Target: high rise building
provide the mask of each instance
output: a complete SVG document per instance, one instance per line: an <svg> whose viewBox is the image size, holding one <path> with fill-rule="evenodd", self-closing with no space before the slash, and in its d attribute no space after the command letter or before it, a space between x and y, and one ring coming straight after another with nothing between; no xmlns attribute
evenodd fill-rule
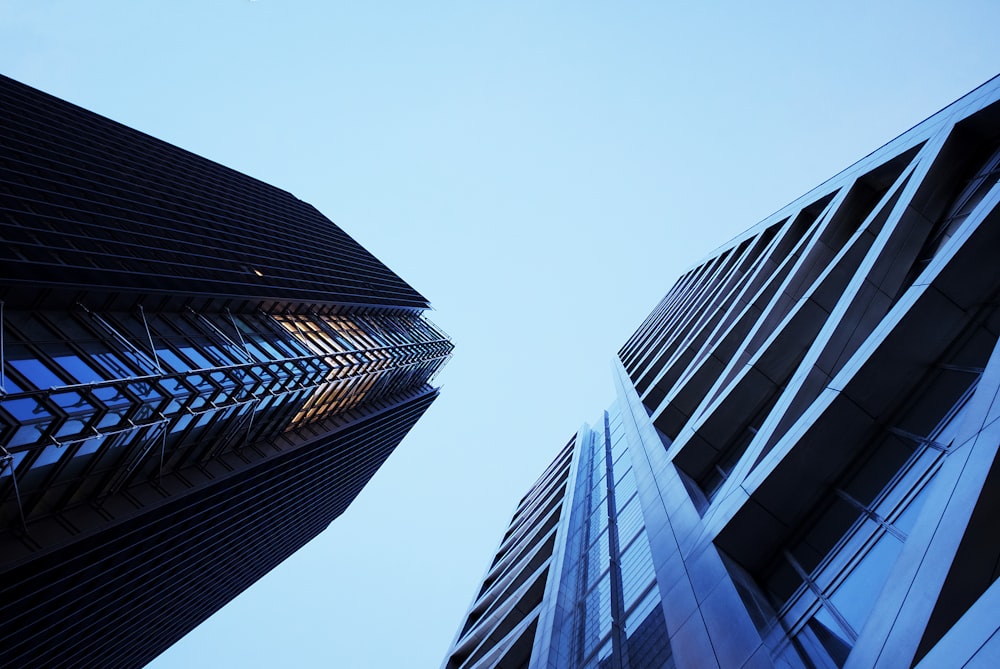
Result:
<svg viewBox="0 0 1000 669"><path fill-rule="evenodd" d="M614 366L617 400L593 425L581 428L518 506L446 659L445 668L651 668L994 667L1000 660L1000 540L994 524L1000 508L1000 347L1000 79L993 79L730 241L685 273L621 349Z"/></svg>
<svg viewBox="0 0 1000 669"><path fill-rule="evenodd" d="M314 208L276 188L0 76L0 621L0 666L132 667L147 662L323 530L344 510L437 395L432 379L453 350L448 337L422 316L429 302Z"/></svg>

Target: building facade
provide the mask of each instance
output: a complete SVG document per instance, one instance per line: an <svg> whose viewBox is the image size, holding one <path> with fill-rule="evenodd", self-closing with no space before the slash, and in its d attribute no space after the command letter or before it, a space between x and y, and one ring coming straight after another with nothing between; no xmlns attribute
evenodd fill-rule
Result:
<svg viewBox="0 0 1000 669"><path fill-rule="evenodd" d="M448 337L423 316L429 302L315 209L288 193L6 78L0 77L0 615L0 666L142 666L323 530L353 499L438 394L432 380L453 350Z"/></svg>
<svg viewBox="0 0 1000 669"><path fill-rule="evenodd" d="M622 348L615 363L616 401L594 425L581 428L518 507L445 662L446 669L592 667L622 669L668 668L993 667L1000 661L1000 536L993 525L1000 509L1000 347L1000 79L993 79L732 240L686 272Z"/></svg>

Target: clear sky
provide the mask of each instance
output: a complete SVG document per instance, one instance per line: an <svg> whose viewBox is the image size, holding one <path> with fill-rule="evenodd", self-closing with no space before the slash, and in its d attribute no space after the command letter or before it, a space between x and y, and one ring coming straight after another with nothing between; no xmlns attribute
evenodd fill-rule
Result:
<svg viewBox="0 0 1000 669"><path fill-rule="evenodd" d="M458 348L441 378L443 394L346 513L331 528L155 661L154 669L205 667L434 668L440 664L517 501L582 421L593 420L613 396L608 361L679 275L709 251L1000 71L1000 4L994 0L919 1L669 2L335 2L331 0L0 0L0 72L290 191L315 205L433 302L432 319L452 335Z"/></svg>

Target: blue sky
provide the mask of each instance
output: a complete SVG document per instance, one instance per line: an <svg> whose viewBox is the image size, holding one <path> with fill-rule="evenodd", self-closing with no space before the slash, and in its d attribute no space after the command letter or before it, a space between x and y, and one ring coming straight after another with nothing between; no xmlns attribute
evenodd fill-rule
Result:
<svg viewBox="0 0 1000 669"><path fill-rule="evenodd" d="M434 667L440 663L517 500L581 423L594 418L612 398L609 359L680 274L717 246L1000 71L1000 4L992 0L941 2L501 2L346 3L269 0L144 1L0 0L0 72L290 191L334 220L434 303L432 318L455 338L456 354L441 378L443 394L344 516L330 529L154 662L152 667Z"/></svg>

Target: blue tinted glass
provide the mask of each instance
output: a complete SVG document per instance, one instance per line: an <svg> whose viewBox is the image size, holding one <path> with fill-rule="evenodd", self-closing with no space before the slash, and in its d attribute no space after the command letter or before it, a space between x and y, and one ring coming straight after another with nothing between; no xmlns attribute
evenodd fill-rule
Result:
<svg viewBox="0 0 1000 669"><path fill-rule="evenodd" d="M846 634L825 607L821 607L809 622L807 629L813 632L828 654L830 659L838 666L843 666L849 654L853 644L849 641Z"/></svg>
<svg viewBox="0 0 1000 669"><path fill-rule="evenodd" d="M196 368L203 369L219 366L218 364L210 361L199 351L192 346L181 346L180 351L195 364Z"/></svg>
<svg viewBox="0 0 1000 669"><path fill-rule="evenodd" d="M79 420L68 420L58 429L55 436L57 437L65 437L80 434L84 429L85 423Z"/></svg>
<svg viewBox="0 0 1000 669"><path fill-rule="evenodd" d="M63 449L53 444L50 444L43 449L31 466L33 468L39 467L51 464L57 461L64 451Z"/></svg>
<svg viewBox="0 0 1000 669"><path fill-rule="evenodd" d="M161 349L158 349L157 352L161 365L165 363L169 367L171 371L181 372L188 371L192 368L190 365L180 359L172 350L165 348Z"/></svg>
<svg viewBox="0 0 1000 669"><path fill-rule="evenodd" d="M604 531L598 536L596 541L590 546L587 552L587 574L586 583L592 583L602 574L604 574L610 565L609 543L608 532Z"/></svg>
<svg viewBox="0 0 1000 669"><path fill-rule="evenodd" d="M632 605L655 577L649 544L644 535L639 537L623 552L620 562L622 580L624 607L628 607Z"/></svg>
<svg viewBox="0 0 1000 669"><path fill-rule="evenodd" d="M627 460L623 460L618 462L614 469L614 474L617 487L625 477L633 477L631 466Z"/></svg>
<svg viewBox="0 0 1000 669"><path fill-rule="evenodd" d="M92 367L81 359L79 356L68 354L69 355L55 356L54 360L78 382L83 383L87 383L102 380L101 375Z"/></svg>
<svg viewBox="0 0 1000 669"><path fill-rule="evenodd" d="M80 444L75 454L77 456L86 455L97 451L105 439L106 437L102 436L86 440Z"/></svg>
<svg viewBox="0 0 1000 669"><path fill-rule="evenodd" d="M925 484L915 497L910 501L905 509L894 522L893 525L909 536L915 523L920 510L931 486L929 484Z"/></svg>
<svg viewBox="0 0 1000 669"><path fill-rule="evenodd" d="M37 400L30 398L25 398L14 400L5 400L0 403L1 406L20 422L36 421L40 419L47 419L51 417L49 413ZM8 392L18 392L18 390L9 390L13 384L8 383Z"/></svg>
<svg viewBox="0 0 1000 669"><path fill-rule="evenodd" d="M30 359L12 360L8 361L9 364L22 374L38 389L42 390L58 386L68 385L67 382L61 379L52 371L38 360L29 358Z"/></svg>
<svg viewBox="0 0 1000 669"><path fill-rule="evenodd" d="M660 604L661 600L658 588L654 587L646 593L632 611L627 614L625 625L625 631L626 635L632 635L649 614Z"/></svg>
<svg viewBox="0 0 1000 669"><path fill-rule="evenodd" d="M104 404L110 407L119 407L128 405L128 399L116 388L108 386L93 389L93 394Z"/></svg>
<svg viewBox="0 0 1000 669"><path fill-rule="evenodd" d="M105 429L115 427L125 421L124 412L120 413L110 412L103 416L97 426L98 429Z"/></svg>
<svg viewBox="0 0 1000 669"><path fill-rule="evenodd" d="M619 546L626 546L644 527L644 523L641 508L636 496L632 496L631 501L627 501L624 509L618 512L617 524L619 536Z"/></svg>
<svg viewBox="0 0 1000 669"><path fill-rule="evenodd" d="M21 452L11 453L11 459L9 463L5 465L0 465L0 476L10 476L13 468L15 471L17 467L27 454L26 450Z"/></svg>
<svg viewBox="0 0 1000 669"><path fill-rule="evenodd" d="M125 378L133 374L122 359L110 352L101 352L93 355L93 358L101 365L110 372L111 377L116 378Z"/></svg>
<svg viewBox="0 0 1000 669"><path fill-rule="evenodd" d="M833 594L830 599L833 604L847 620L856 633L859 632L870 614L871 610L902 547L902 543L890 534L884 534L878 542L861 561Z"/></svg>
<svg viewBox="0 0 1000 669"><path fill-rule="evenodd" d="M11 438L7 445L8 448L16 446L34 443L38 441L41 437L41 433L40 428L32 425L26 425L19 428ZM44 429L45 425L40 427Z"/></svg>
<svg viewBox="0 0 1000 669"><path fill-rule="evenodd" d="M185 428L192 418L192 414L185 414L178 419L175 424L171 427L170 432L178 432Z"/></svg>
<svg viewBox="0 0 1000 669"><path fill-rule="evenodd" d="M616 498L627 500L637 491L637 487L634 475L630 473L624 476L621 481L616 487Z"/></svg>

